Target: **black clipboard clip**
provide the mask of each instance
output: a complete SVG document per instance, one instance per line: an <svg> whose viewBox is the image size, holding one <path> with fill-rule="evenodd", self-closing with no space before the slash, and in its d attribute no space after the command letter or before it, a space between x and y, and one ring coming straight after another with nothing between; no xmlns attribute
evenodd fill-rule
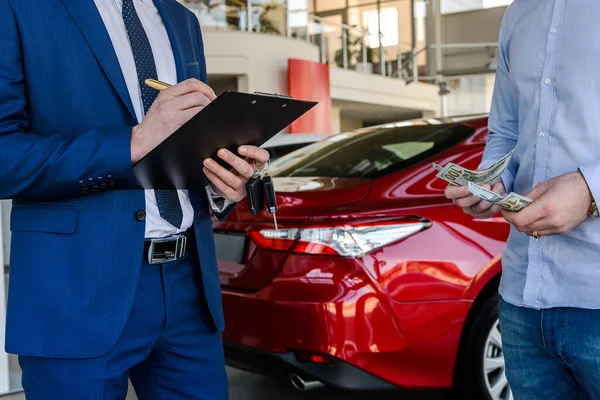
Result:
<svg viewBox="0 0 600 400"><path fill-rule="evenodd" d="M257 95L271 97L280 98L285 99L294 100L294 98L290 96L282 95L280 95L276 93L255 92L252 94Z"/></svg>

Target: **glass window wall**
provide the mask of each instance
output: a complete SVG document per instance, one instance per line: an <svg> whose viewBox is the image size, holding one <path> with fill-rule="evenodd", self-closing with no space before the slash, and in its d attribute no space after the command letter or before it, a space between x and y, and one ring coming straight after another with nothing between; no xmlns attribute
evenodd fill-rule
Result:
<svg viewBox="0 0 600 400"><path fill-rule="evenodd" d="M366 68L378 74L382 73L381 61L383 56L383 74L390 76L399 76L404 64L410 63L412 55L412 31L414 22L416 32L417 46L425 47L425 11L424 2L420 0L416 2L414 17L411 13L411 4L410 0L353 0L347 0L347 7L323 13L318 12L331 0L316 0L316 16L323 16L335 13L342 16L343 23L355 29L347 32L347 43L348 63L349 67L357 69ZM425 64L425 58L424 54L418 57L417 63ZM343 36L339 35L339 48L343 43ZM342 66L339 61L335 65ZM363 58L367 61L362 63Z"/></svg>
<svg viewBox="0 0 600 400"><path fill-rule="evenodd" d="M419 74L424 73L425 51L418 54L416 64L412 62L412 31L414 23L417 50L425 47L425 0L416 0L413 16L410 0L228 0L180 0L197 15L203 28L213 30L235 30L260 32L299 38L317 44L321 49L321 60L330 65L397 77L406 75L407 68L419 67ZM252 6L248 13L248 3Z"/></svg>
<svg viewBox="0 0 600 400"><path fill-rule="evenodd" d="M514 0L441 0L441 13L446 14L476 10L490 8L506 6L510 4Z"/></svg>
<svg viewBox="0 0 600 400"><path fill-rule="evenodd" d="M250 27L252 31L280 35L285 35L287 31L287 15L288 5L286 0L251 0L251 12L248 14L248 0L179 0L197 16L203 29L218 30L233 30L248 31ZM302 1L293 0L294 23L299 24L302 18L307 19L308 15L306 7L302 8ZM296 11L305 11L302 13L296 14Z"/></svg>

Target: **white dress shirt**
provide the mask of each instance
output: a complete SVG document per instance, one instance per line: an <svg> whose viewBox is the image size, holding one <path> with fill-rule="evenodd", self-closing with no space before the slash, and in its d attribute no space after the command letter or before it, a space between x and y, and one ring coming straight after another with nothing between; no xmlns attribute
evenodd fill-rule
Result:
<svg viewBox="0 0 600 400"><path fill-rule="evenodd" d="M122 0L94 0L111 39L115 51L132 101L138 122L141 122L144 116L144 110L134 58L125 25L122 16ZM172 84L177 83L176 65L169 37L161 17L152 0L134 0L135 8L148 37L153 53L159 80ZM155 238L168 236L188 230L193 224L194 212L187 190L178 190L179 199L183 210L182 226L178 229L160 217L154 190L145 190L146 204L146 238ZM209 189L209 199L212 199L213 192ZM215 212L214 204L210 204Z"/></svg>

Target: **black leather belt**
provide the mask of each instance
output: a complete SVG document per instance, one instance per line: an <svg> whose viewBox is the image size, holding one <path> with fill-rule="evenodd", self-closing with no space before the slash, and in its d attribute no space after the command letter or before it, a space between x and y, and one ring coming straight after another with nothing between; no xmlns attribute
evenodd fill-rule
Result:
<svg viewBox="0 0 600 400"><path fill-rule="evenodd" d="M163 238L150 239L144 240L144 253L148 260L149 264L161 264L175 261L183 257L190 252L190 250L195 248L195 239L194 230L187 231L188 232Z"/></svg>

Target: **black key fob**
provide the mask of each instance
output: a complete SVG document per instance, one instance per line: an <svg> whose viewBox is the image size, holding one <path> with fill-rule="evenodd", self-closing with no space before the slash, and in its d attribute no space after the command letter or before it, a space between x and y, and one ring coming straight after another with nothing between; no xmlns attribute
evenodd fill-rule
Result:
<svg viewBox="0 0 600 400"><path fill-rule="evenodd" d="M259 177L253 177L246 183L247 199L249 204L250 212L255 215L261 213L264 209L265 200L264 185L262 179Z"/></svg>
<svg viewBox="0 0 600 400"><path fill-rule="evenodd" d="M273 182L271 176L265 175L263 179L264 189L264 194L266 201L267 206L267 210L272 214L276 213L278 210L277 203L276 194Z"/></svg>

